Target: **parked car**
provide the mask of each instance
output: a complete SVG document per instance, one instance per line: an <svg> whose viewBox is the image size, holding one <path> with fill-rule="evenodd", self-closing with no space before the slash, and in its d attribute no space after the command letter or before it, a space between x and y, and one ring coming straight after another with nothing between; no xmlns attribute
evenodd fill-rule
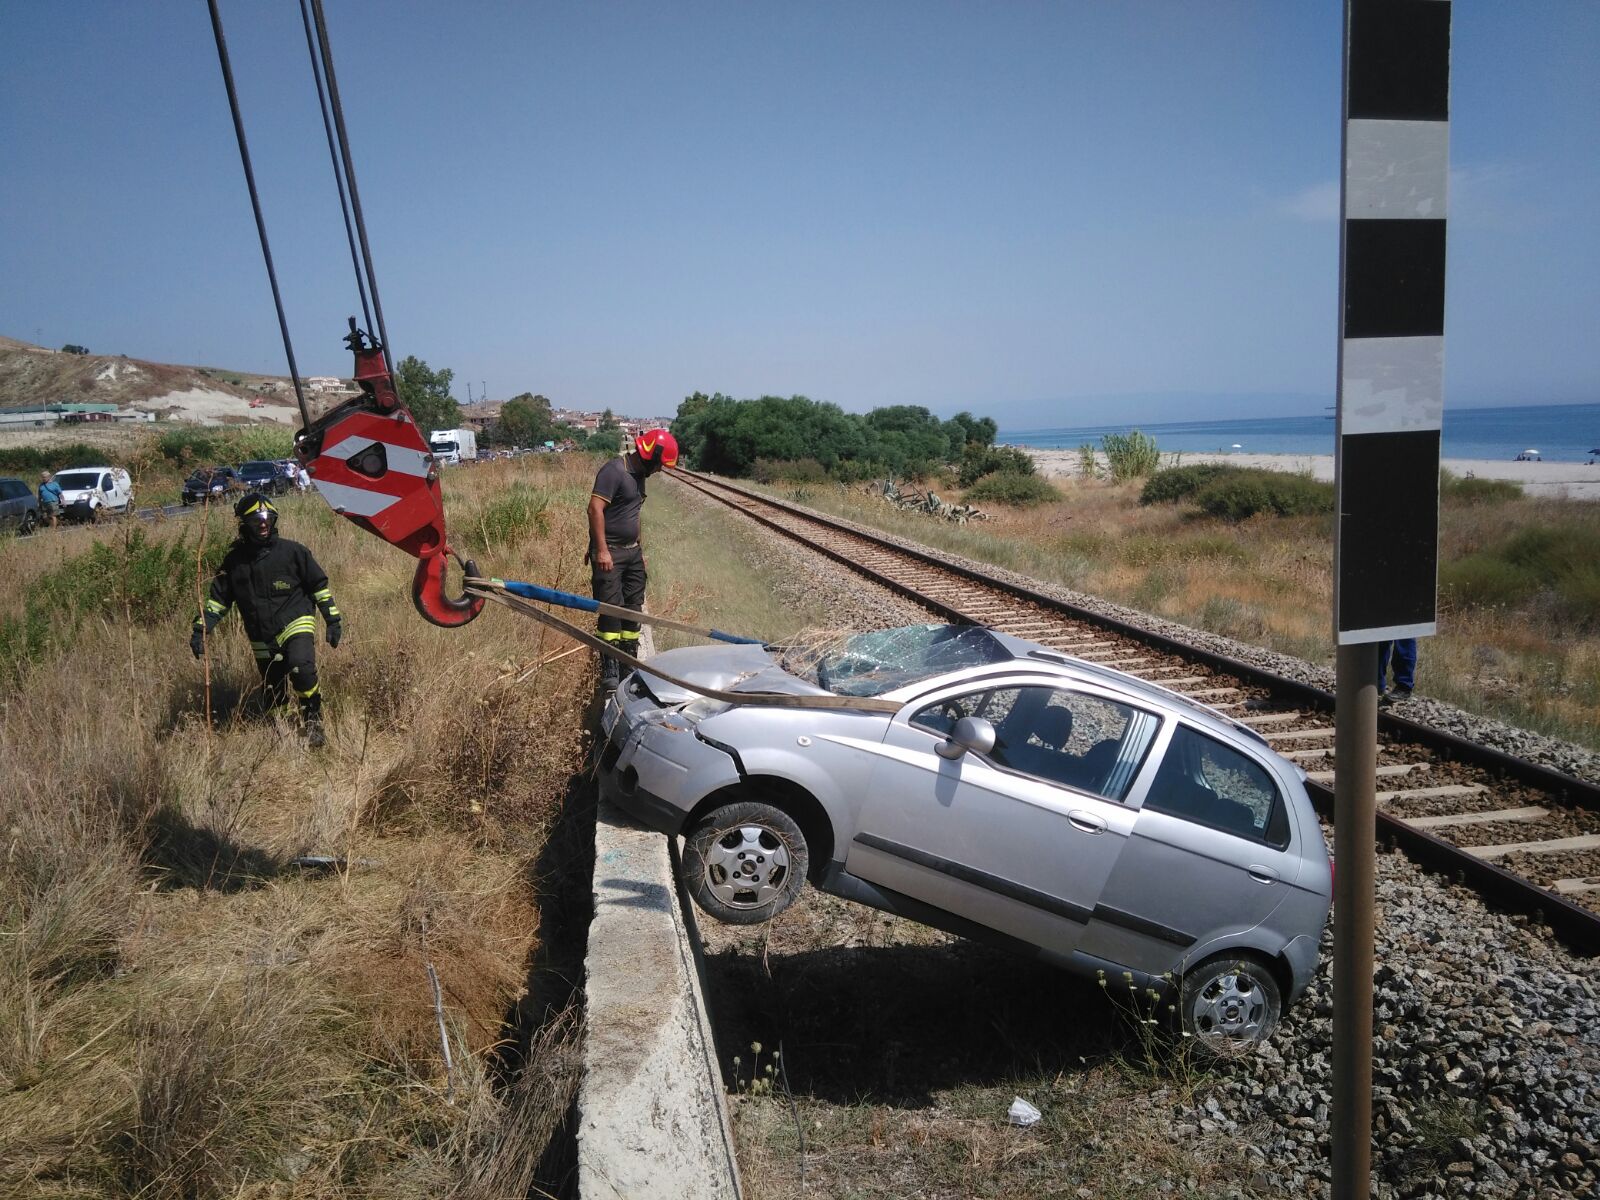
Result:
<svg viewBox="0 0 1600 1200"><path fill-rule="evenodd" d="M1184 1029L1217 1051L1263 1041L1312 977L1331 900L1331 864L1300 768L1277 754L1254 731L1168 689L1004 634L974 626L925 625L856 635L827 653L744 645L688 647L657 655L625 679L604 710L603 794L655 829L685 838L683 881L701 909L728 923L765 922L786 908L806 881L829 892L960 934L991 940L1077 971L1176 996ZM760 706L720 702L666 681L653 670L714 690L877 698L893 711Z"/></svg>
<svg viewBox="0 0 1600 1200"><path fill-rule="evenodd" d="M213 502L225 498L229 493L244 490L244 485L234 467L222 465L198 469L191 474L183 485L181 500L184 505Z"/></svg>
<svg viewBox="0 0 1600 1200"><path fill-rule="evenodd" d="M89 522L97 520L106 512L132 513L134 504L131 477L126 470L107 466L93 466L66 470L56 473L53 480L62 488L61 515L66 521Z"/></svg>
<svg viewBox="0 0 1600 1200"><path fill-rule="evenodd" d="M41 518L36 494L23 480L12 478L0 478L0 529L10 529L23 536L33 532Z"/></svg>
<svg viewBox="0 0 1600 1200"><path fill-rule="evenodd" d="M261 491L269 495L282 495L290 490L290 483L281 470L278 463L268 460L255 460L246 462L240 465L237 472L240 481L245 490Z"/></svg>

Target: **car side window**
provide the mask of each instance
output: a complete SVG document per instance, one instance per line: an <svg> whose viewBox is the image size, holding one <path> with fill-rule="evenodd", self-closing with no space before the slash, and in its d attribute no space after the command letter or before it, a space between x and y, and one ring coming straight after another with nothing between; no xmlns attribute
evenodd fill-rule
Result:
<svg viewBox="0 0 1600 1200"><path fill-rule="evenodd" d="M988 690L984 690L946 699L924 708L911 717L909 724L947 738L957 721L964 716L979 716L990 694Z"/></svg>
<svg viewBox="0 0 1600 1200"><path fill-rule="evenodd" d="M987 758L998 766L1061 785L1120 801L1125 796L1160 723L1158 717L1105 698L1040 685L991 689L945 700L922 710L911 719L913 725L947 736L960 716L976 716L989 721L995 727L996 741Z"/></svg>
<svg viewBox="0 0 1600 1200"><path fill-rule="evenodd" d="M1282 848L1288 844L1288 823L1283 797L1269 772L1249 756L1187 726L1179 724L1144 803L1147 808Z"/></svg>

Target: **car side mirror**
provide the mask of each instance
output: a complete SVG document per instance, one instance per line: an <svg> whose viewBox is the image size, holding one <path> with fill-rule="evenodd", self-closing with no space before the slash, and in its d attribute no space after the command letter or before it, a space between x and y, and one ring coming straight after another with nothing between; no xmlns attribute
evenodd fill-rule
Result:
<svg viewBox="0 0 1600 1200"><path fill-rule="evenodd" d="M959 759L969 750L982 754L988 753L994 747L996 736L993 725L986 719L970 716L965 716L958 719L947 738L935 747L937 754L942 758L953 761Z"/></svg>

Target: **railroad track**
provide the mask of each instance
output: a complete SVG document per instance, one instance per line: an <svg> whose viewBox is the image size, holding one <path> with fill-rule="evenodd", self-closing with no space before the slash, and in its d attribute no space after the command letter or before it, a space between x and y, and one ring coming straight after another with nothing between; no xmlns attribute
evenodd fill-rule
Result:
<svg viewBox="0 0 1600 1200"><path fill-rule="evenodd" d="M1424 865L1467 883L1498 907L1542 918L1561 941L1584 954L1600 954L1600 786L1381 711L1377 767L1379 840L1399 848ZM1313 801L1326 819L1333 810L1333 695L1320 689L1076 606L1044 594L700 473L680 470L671 477L954 622L983 624L1169 687L1252 727L1282 754L1305 768Z"/></svg>

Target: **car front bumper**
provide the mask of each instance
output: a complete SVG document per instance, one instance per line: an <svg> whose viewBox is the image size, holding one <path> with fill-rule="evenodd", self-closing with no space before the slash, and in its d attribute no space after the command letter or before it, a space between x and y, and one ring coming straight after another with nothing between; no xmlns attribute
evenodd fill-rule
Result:
<svg viewBox="0 0 1600 1200"><path fill-rule="evenodd" d="M698 737L692 723L682 720L674 710L661 708L642 687L634 688L630 676L608 702L601 720L607 740L601 754L598 773L601 795L650 828L671 835L680 834L699 801L714 791L740 782L739 766L729 752Z"/></svg>

